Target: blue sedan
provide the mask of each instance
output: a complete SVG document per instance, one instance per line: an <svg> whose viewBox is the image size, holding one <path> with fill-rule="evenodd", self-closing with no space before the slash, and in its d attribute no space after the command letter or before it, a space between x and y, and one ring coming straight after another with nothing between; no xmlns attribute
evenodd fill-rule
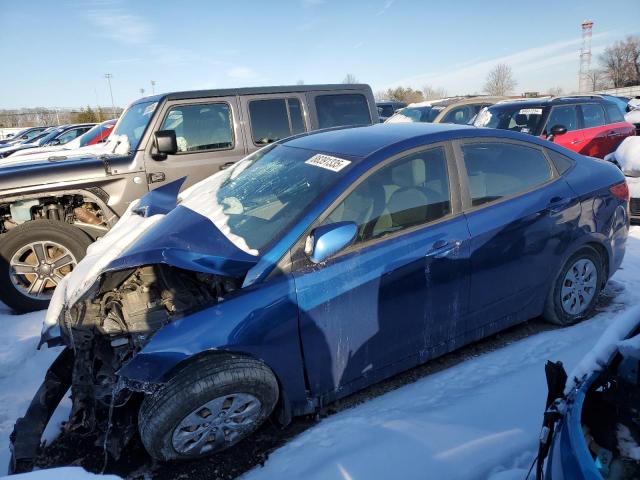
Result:
<svg viewBox="0 0 640 480"><path fill-rule="evenodd" d="M284 423L390 376L540 314L553 324L570 325L590 315L602 287L622 262L628 229L628 191L623 174L613 164L579 155L548 142L516 132L450 125L387 124L309 133L269 145L230 168L194 186L177 198L179 185L171 184L147 194L130 214L131 226L113 230L99 243L113 260L60 310L58 325L44 331L43 341L69 345L60 361L70 363L58 384L72 387L74 404L69 429L78 421L116 437L118 417L137 410L140 437L151 456L163 460L194 458L220 451L246 437L273 412ZM130 246L109 248L109 238L127 239L121 232L130 228ZM70 277L78 276L91 269L79 267Z"/></svg>

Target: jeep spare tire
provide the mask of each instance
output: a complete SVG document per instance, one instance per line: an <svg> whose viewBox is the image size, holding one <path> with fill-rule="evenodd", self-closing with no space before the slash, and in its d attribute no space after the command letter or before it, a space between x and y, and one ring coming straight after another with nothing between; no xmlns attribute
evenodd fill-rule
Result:
<svg viewBox="0 0 640 480"><path fill-rule="evenodd" d="M24 313L47 308L55 287L63 277L70 273L85 255L88 246L93 242L82 230L66 223L47 220L33 220L25 223L7 232L0 240L0 300L19 313Z"/></svg>

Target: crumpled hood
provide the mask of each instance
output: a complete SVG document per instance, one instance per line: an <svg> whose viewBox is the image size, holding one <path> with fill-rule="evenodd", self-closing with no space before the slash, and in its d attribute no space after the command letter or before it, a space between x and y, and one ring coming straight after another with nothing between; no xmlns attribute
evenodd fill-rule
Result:
<svg viewBox="0 0 640 480"><path fill-rule="evenodd" d="M177 205L178 192L185 179L183 178L155 190L133 203L117 224L103 237L89 247L86 257L77 265L73 272L62 280L55 291L44 322L43 339L50 338L49 330L58 323L64 310L68 309L96 284L102 275L107 272L160 263L188 270L238 278L242 278L260 259L242 250L228 239L209 218L183 205Z"/></svg>

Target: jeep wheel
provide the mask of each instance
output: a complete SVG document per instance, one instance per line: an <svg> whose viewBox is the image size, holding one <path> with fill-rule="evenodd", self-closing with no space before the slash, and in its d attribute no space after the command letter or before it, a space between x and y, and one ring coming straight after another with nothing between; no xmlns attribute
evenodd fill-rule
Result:
<svg viewBox="0 0 640 480"><path fill-rule="evenodd" d="M276 378L267 366L253 359L226 355L221 357L211 356L201 358L180 371L161 389L145 398L140 409L138 422L142 442L151 456L162 461L191 459L210 455L230 447L251 434L271 413L277 401L279 392Z"/></svg>
<svg viewBox="0 0 640 480"><path fill-rule="evenodd" d="M46 220L36 220L25 223L6 233L0 243L0 300L16 311L23 313L47 308L55 287L64 276L70 273L85 255L87 247L91 244L91 240L84 232L66 223Z"/></svg>

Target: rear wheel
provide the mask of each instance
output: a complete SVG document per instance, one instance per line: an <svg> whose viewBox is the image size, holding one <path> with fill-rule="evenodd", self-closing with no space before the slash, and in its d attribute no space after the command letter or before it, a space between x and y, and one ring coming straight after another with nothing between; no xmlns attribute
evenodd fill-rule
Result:
<svg viewBox="0 0 640 480"><path fill-rule="evenodd" d="M47 308L54 289L61 280L74 269L79 261L85 256L87 247L91 244L91 240L84 232L66 223L46 220L36 220L22 224L4 235L0 244L0 299L10 307L19 312L23 313Z"/></svg>
<svg viewBox="0 0 640 480"><path fill-rule="evenodd" d="M251 434L267 417L272 411L278 398L278 384L271 370L260 362L247 358L227 356L201 358L182 370L157 392L146 397L141 406L139 414L139 430L143 444L151 456L162 461L191 459L210 455L230 447Z"/></svg>
<svg viewBox="0 0 640 480"><path fill-rule="evenodd" d="M556 280L547 299L544 314L545 319L552 323L563 326L570 325L590 316L593 312L602 286L604 273L603 260L598 252L590 247L585 247L573 255L568 259Z"/></svg>

